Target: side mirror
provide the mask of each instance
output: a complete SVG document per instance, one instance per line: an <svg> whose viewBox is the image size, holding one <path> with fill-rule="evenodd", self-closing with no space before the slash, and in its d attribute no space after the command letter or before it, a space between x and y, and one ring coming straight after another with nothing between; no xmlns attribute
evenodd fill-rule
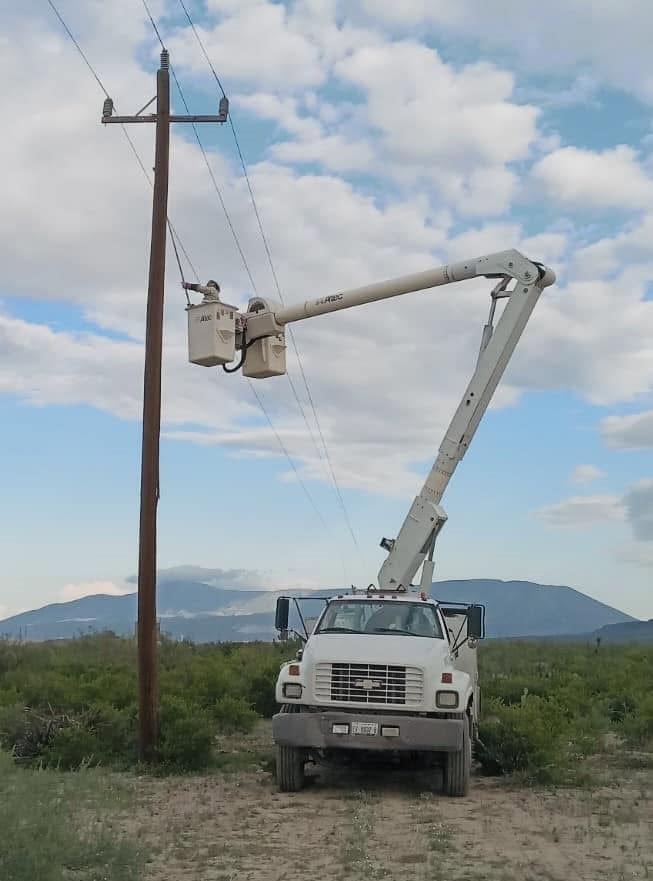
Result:
<svg viewBox="0 0 653 881"><path fill-rule="evenodd" d="M287 633L288 629L289 616L290 600L286 597L279 597L276 604L275 623L275 628L281 632L283 639L283 634Z"/></svg>
<svg viewBox="0 0 653 881"><path fill-rule="evenodd" d="M485 634L484 619L485 608L481 605L473 605L468 608L467 615L467 635L470 640L478 640L483 639Z"/></svg>

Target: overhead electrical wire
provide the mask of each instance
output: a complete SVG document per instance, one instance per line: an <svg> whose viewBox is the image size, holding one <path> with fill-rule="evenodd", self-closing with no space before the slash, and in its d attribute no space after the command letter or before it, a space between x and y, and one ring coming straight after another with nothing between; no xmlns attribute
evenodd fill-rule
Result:
<svg viewBox="0 0 653 881"><path fill-rule="evenodd" d="M58 9L52 0L46 0L87 67L107 99L111 97L102 80L93 66ZM195 277L199 282L199 275L177 231L168 216L167 223L182 283L185 279L181 261L179 255L180 249ZM151 187L153 186L153 181L125 125L119 125L140 168Z"/></svg>
<svg viewBox="0 0 653 881"><path fill-rule="evenodd" d="M319 456L325 458L336 495L350 535L359 554L360 548L336 477L331 458L321 426L313 396L310 389L300 353L292 330L289 326L287 330L291 341L323 450L323 457L317 446L312 429L307 419L302 405L291 378L287 373L292 390ZM230 113L228 120L249 193L254 212L279 300L285 305L284 299L269 245L262 221L233 119ZM184 0L178 0L223 97L227 97L225 90L192 19ZM147 8L146 0L143 1Z"/></svg>
<svg viewBox="0 0 653 881"><path fill-rule="evenodd" d="M251 271L219 186L218 185L196 125L192 123L194 134L218 198L250 282L254 291L258 296L258 291ZM304 492L325 528L329 531L326 521L317 506L305 483L300 476L296 466L273 423L269 414L265 408L260 397L256 392L250 380L248 380L251 389L257 402L272 430L276 438L280 448L290 464ZM186 113L191 116L190 109L179 80L172 64L170 64L170 71ZM141 1L162 49L166 48L159 29L152 15L146 0ZM297 403L312 437L311 429L295 387L289 374L286 374ZM252 199L254 198L239 144L238 149ZM232 131L237 144L237 134L229 115ZM261 232L265 238L256 206L255 207ZM223 98L227 96L220 83ZM184 5L184 10L189 20L188 12ZM213 70L214 75L218 80L217 73ZM356 540L352 530L352 537ZM345 579L347 580L346 570Z"/></svg>
<svg viewBox="0 0 653 881"><path fill-rule="evenodd" d="M250 389L270 428L273 433L280 448L284 454L292 469L298 483L302 489L315 513L322 524L328 535L332 534L329 526L321 512L317 506L313 497L309 491L285 445L251 379L247 379ZM348 581L346 566L344 560L344 556L340 552L340 556L345 582Z"/></svg>
<svg viewBox="0 0 653 881"><path fill-rule="evenodd" d="M191 125L214 189L219 200L223 212L242 262L254 292L258 294L255 282L238 236L225 203L222 193L210 164L207 153L201 140L197 126L193 121ZM159 29L152 15L146 0L141 1L162 49L166 48ZM173 77L178 93L186 111L190 116L190 109L172 64L170 64L170 71Z"/></svg>
<svg viewBox="0 0 653 881"><path fill-rule="evenodd" d="M325 528L330 533L329 527L309 491L277 430L274 425L268 412L250 380L249 381L250 388L259 407L274 434L278 444L296 476L297 480L318 518ZM106 98L112 97L58 9L53 0L46 0ZM253 288L256 293L256 287L221 193L210 166L206 152L201 142L195 125L193 125L197 139L217 194L233 235L244 265ZM196 280L200 280L199 275L177 231L168 216L167 223L182 283L185 281L183 269L179 254L180 249ZM148 183L153 187L153 181L125 125L121 124L120 127L137 162ZM165 48L162 38L145 0L142 1L162 48ZM188 113L188 108L177 77L171 66L171 71L181 98ZM347 581L344 559L342 559L343 569Z"/></svg>

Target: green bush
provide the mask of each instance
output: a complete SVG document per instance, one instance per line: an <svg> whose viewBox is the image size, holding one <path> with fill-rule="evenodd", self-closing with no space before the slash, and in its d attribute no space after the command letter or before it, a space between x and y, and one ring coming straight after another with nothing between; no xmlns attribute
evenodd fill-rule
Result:
<svg viewBox="0 0 653 881"><path fill-rule="evenodd" d="M228 695L215 702L211 714L216 723L220 733L229 734L252 731L259 716L242 698L236 698Z"/></svg>
<svg viewBox="0 0 653 881"><path fill-rule="evenodd" d="M486 772L520 774L534 780L565 778L580 758L594 750L601 733L612 732L628 744L640 746L653 736L653 647L487 640L478 651L483 701L479 758ZM0 744L24 763L76 768L91 763L121 768L137 762L136 733L137 695L135 640L101 634L64 642L23 644L0 642ZM258 716L271 716L275 711L274 686L280 664L293 654L297 646L262 643L213 645L163 640L160 645L161 756L167 767L192 770L210 764L216 734L250 731Z"/></svg>
<svg viewBox="0 0 653 881"><path fill-rule="evenodd" d="M568 726L563 709L553 700L535 695L525 695L519 704L508 705L495 698L486 709L486 718L480 723L477 757L484 772L492 774L509 774L522 771L526 777L542 782L552 780L557 770L567 760L565 740L569 733Z"/></svg>
<svg viewBox="0 0 653 881"><path fill-rule="evenodd" d="M30 761L48 766L75 768L91 763L121 767L137 762L136 718L137 708L136 649L134 640L117 638L111 634L100 634L60 643L0 643L0 744L23 762ZM163 639L160 646L161 757L167 766L190 770L210 764L215 734L251 731L259 715L270 715L275 711L274 685L280 664L294 651L294 646L266 644L197 645Z"/></svg>
<svg viewBox="0 0 653 881"><path fill-rule="evenodd" d="M646 745L653 736L653 694L642 698L638 706L634 707L622 717L620 726L621 732L627 740L636 746Z"/></svg>
<svg viewBox="0 0 653 881"><path fill-rule="evenodd" d="M100 754L102 747L94 731L80 725L71 726L58 729L42 756L42 764L47 767L55 767L65 770L76 770L84 766L91 766L100 764Z"/></svg>
<svg viewBox="0 0 653 881"><path fill-rule="evenodd" d="M212 723L206 711L179 698L169 698L162 704L160 722L159 757L163 764L175 770L189 771L198 770L207 766L210 762L215 731Z"/></svg>

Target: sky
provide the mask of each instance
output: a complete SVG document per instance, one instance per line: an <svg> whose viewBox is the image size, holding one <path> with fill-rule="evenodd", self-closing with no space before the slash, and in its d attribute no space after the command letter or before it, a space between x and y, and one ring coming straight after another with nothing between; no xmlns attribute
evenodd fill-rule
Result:
<svg viewBox="0 0 653 881"><path fill-rule="evenodd" d="M289 303L513 247L554 268L558 280L541 297L494 400L443 500L449 518L436 548L436 577L522 579L570 586L638 617L653 618L653 71L650 55L653 7L648 0L457 0L192 0L186 5L225 90L282 297ZM104 95L46 0L27 0L0 12L0 107L7 124L0 145L0 407L1 442L0 616L90 593L132 591L137 562L143 347L150 227L153 126L130 127L142 168L119 126L100 125ZM378 540L395 535L429 468L475 364L492 282L482 279L418 293L297 324L288 353L289 376L255 381L271 426L245 378L187 363L185 299L171 248L167 263L158 562L162 566L207 566L232 583L275 588L337 587L374 581L384 555ZM280 299L230 127L202 126L202 151L190 126L176 125L172 134L169 214L200 280L218 279L224 300L243 308L254 293ZM160 46L140 0L59 0L57 7L121 113L135 113L153 96ZM151 9L192 113L215 113L221 93L178 0L152 0ZM173 83L173 109L185 112Z"/></svg>

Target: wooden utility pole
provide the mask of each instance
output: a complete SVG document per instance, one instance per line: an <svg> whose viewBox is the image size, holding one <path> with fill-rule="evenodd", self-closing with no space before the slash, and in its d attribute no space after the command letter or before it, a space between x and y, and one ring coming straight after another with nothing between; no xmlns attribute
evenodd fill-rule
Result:
<svg viewBox="0 0 653 881"><path fill-rule="evenodd" d="M156 113L147 115L113 116L113 100L107 99L104 104L102 123L127 123L154 122L156 127L152 223L146 320L140 508L138 586L138 621L139 753L142 760L151 761L156 758L158 738L158 674L157 653L158 633L156 611L157 512L159 496L159 453L161 410L161 378L168 194L170 122L204 122L225 123L228 112L228 101L222 98L218 116L170 116L169 53L163 49L157 77Z"/></svg>

